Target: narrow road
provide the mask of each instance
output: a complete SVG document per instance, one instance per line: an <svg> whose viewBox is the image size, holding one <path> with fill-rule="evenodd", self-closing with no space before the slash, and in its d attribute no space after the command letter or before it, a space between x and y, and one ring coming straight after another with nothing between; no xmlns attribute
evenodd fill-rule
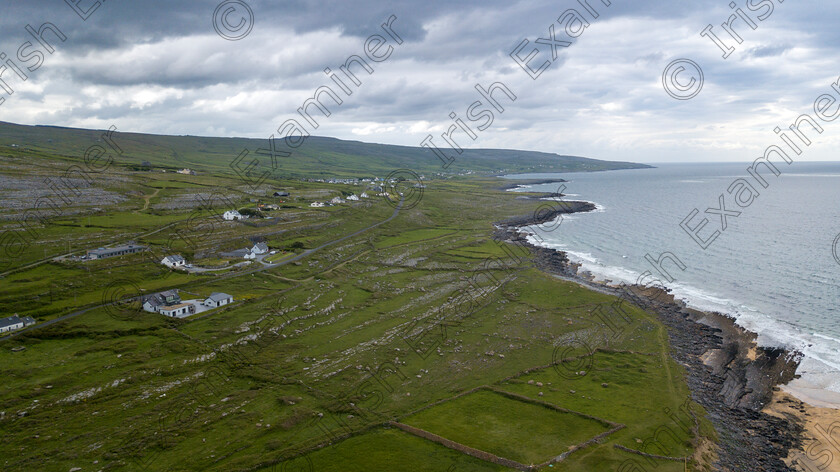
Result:
<svg viewBox="0 0 840 472"><path fill-rule="evenodd" d="M233 278L260 272L285 265L299 260L326 248L351 238L391 221L398 216L404 202L404 197L396 206L391 216L381 221L342 237L323 244L315 248L307 250L296 256L273 264L267 264L252 270L245 271L238 273L226 274L201 283L194 286L226 279ZM104 307L114 303L109 303L89 307L61 316L60 317L19 330L5 336L0 337L0 341L4 341L25 332L54 324L80 315L92 310ZM128 302L139 298L139 296L121 300L121 302ZM192 286L189 282L186 286Z"/></svg>

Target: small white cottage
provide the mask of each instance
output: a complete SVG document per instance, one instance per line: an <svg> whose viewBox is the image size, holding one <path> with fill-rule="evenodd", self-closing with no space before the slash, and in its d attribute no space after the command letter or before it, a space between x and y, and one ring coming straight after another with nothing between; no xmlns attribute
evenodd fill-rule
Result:
<svg viewBox="0 0 840 472"><path fill-rule="evenodd" d="M205 299L203 303L205 306L214 308L229 304L233 302L233 297L229 294L218 292L214 292L206 299Z"/></svg>
<svg viewBox="0 0 840 472"><path fill-rule="evenodd" d="M185 259L179 255L171 255L163 258L162 262L160 263L170 268L176 268L184 266L186 263Z"/></svg>

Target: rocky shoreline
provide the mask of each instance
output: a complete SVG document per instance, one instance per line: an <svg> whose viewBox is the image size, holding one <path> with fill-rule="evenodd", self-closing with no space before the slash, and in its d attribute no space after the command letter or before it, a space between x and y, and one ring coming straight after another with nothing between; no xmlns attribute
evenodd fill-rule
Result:
<svg viewBox="0 0 840 472"><path fill-rule="evenodd" d="M803 446L804 422L801 415L791 413L770 415L763 411L773 400L779 386L793 380L801 356L781 349L763 348L756 344L756 334L743 329L730 318L719 313L707 313L689 308L663 288L624 284L616 286L594 281L589 273L579 274L579 266L571 262L564 252L536 246L530 243L521 227L546 223L565 213L587 212L596 209L593 203L569 201L554 211L537 212L533 215L514 218L498 223L496 237L529 249L538 268L553 275L573 281L592 289L617 296L650 312L658 314L661 321L668 329L672 357L687 369L687 381L693 400L704 407L719 436L718 459L713 465L716 471L795 471L784 461ZM789 397L785 400L792 405L791 411L805 411L805 404Z"/></svg>
<svg viewBox="0 0 840 472"><path fill-rule="evenodd" d="M521 180L517 179L511 183L503 186L498 189L504 191L515 189L523 186L528 186L545 184L556 183L568 183L568 181L564 179L543 179Z"/></svg>

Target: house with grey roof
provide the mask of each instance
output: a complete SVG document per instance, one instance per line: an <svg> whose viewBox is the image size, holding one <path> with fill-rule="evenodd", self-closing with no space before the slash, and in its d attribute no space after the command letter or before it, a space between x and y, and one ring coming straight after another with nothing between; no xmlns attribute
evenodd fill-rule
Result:
<svg viewBox="0 0 840 472"><path fill-rule="evenodd" d="M251 249L251 253L256 255L260 255L265 254L269 252L269 248L266 243L262 242L258 243L256 243Z"/></svg>
<svg viewBox="0 0 840 472"><path fill-rule="evenodd" d="M27 316L22 318L16 314L10 317L0 319L0 333L4 333L9 332L23 328L30 325L35 324L35 320L31 317Z"/></svg>
<svg viewBox="0 0 840 472"><path fill-rule="evenodd" d="M87 251L87 255L86 258L90 260L95 260L119 256L136 253L143 251L147 247L133 244L130 244L111 248L100 248Z"/></svg>
<svg viewBox="0 0 840 472"><path fill-rule="evenodd" d="M208 298L204 300L203 304L208 307L215 308L228 304L233 303L233 297L229 294L218 292L213 292Z"/></svg>
<svg viewBox="0 0 840 472"><path fill-rule="evenodd" d="M244 249L239 249L231 251L223 252L219 253L221 257L234 258L243 258L251 254L250 250L246 248L242 248Z"/></svg>
<svg viewBox="0 0 840 472"><path fill-rule="evenodd" d="M170 268L175 268L183 266L187 263L182 256L178 255L171 255L164 257L160 263Z"/></svg>
<svg viewBox="0 0 840 472"><path fill-rule="evenodd" d="M148 312L160 313L163 308L181 303L181 299L177 289L176 289L166 291L141 297L143 309Z"/></svg>

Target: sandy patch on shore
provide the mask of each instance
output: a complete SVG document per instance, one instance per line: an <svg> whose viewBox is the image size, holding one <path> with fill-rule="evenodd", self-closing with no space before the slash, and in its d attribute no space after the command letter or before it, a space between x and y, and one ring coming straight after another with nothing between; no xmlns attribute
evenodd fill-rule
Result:
<svg viewBox="0 0 840 472"><path fill-rule="evenodd" d="M825 408L813 406L799 400L788 393L780 390L775 392L771 403L766 406L763 412L767 414L779 417L788 417L792 416L800 419L804 423L803 446L800 451L792 451L785 462L795 470L810 472L840 472L840 410L833 408Z"/></svg>

